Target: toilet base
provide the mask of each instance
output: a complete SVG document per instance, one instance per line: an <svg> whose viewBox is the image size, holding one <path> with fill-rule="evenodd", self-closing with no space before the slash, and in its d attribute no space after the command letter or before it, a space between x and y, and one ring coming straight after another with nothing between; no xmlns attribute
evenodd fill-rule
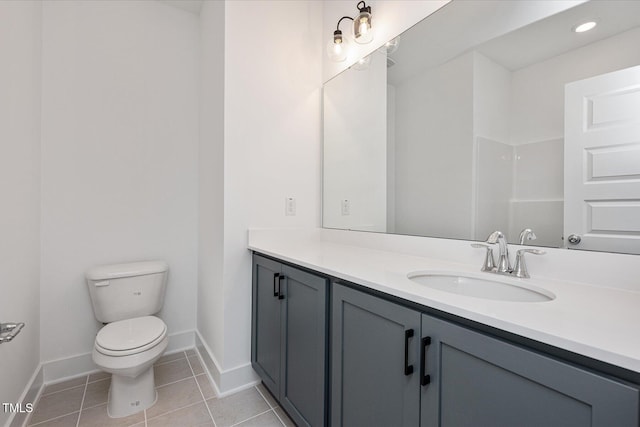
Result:
<svg viewBox="0 0 640 427"><path fill-rule="evenodd" d="M134 378L113 374L112 375L107 408L109 417L114 418L122 418L142 411L150 407L156 402L157 394L155 388L154 373L153 366L151 366L138 376Z"/></svg>

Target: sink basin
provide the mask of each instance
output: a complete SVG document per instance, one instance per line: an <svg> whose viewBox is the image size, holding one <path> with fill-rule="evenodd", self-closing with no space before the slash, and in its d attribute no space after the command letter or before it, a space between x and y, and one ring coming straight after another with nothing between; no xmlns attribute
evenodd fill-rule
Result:
<svg viewBox="0 0 640 427"><path fill-rule="evenodd" d="M518 280L500 277L493 278L471 275L462 275L451 273L415 272L407 274L409 279L419 284L435 289L451 293L474 297L494 300L518 302L545 302L555 299L555 295L547 290L527 284L522 283Z"/></svg>

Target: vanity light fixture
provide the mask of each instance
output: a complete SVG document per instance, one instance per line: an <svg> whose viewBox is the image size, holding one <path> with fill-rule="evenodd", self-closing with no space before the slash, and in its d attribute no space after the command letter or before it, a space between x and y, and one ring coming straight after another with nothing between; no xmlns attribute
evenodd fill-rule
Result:
<svg viewBox="0 0 640 427"><path fill-rule="evenodd" d="M353 21L353 33L354 39L357 43L364 44L371 42L373 39L373 33L371 25L371 7L366 5L365 1L360 1L357 6L359 13L355 19L348 16L344 16L338 21L336 30L334 31L332 40L327 44L327 53L330 59L337 62L346 60L348 46L347 41L339 27L340 23L345 19Z"/></svg>
<svg viewBox="0 0 640 427"><path fill-rule="evenodd" d="M389 55L393 53L398 49L400 41L400 36L395 37L397 38L392 39L387 42L381 47L378 49L381 53Z"/></svg>
<svg viewBox="0 0 640 427"><path fill-rule="evenodd" d="M577 33L582 33L590 30L596 27L597 23L596 21L588 21L573 27L572 30Z"/></svg>
<svg viewBox="0 0 640 427"><path fill-rule="evenodd" d="M370 43L373 39L371 7L366 5L365 1L360 1L357 5L359 12L358 16L354 20L354 35L355 41L361 44L365 44Z"/></svg>

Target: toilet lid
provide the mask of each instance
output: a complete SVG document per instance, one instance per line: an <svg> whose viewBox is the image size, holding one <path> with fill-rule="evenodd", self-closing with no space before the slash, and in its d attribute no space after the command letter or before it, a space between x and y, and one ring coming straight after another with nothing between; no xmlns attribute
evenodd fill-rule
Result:
<svg viewBox="0 0 640 427"><path fill-rule="evenodd" d="M100 347L105 350L116 352L125 352L149 345L162 338L166 333L166 325L162 320L154 316L145 316L136 318L123 320L110 323L103 327L98 333L96 337L96 344Z"/></svg>

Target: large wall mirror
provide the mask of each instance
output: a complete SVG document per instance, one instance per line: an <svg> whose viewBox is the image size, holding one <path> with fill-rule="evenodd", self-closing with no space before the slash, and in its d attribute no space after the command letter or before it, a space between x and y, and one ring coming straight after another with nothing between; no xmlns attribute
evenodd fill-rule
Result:
<svg viewBox="0 0 640 427"><path fill-rule="evenodd" d="M590 1L584 2L514 1L453 1L399 36L397 46L383 47L324 84L324 136L323 227L469 240L484 240L494 230L502 230L512 243L519 243L520 230L532 228L538 239L524 242L529 245L640 254L640 1ZM595 20L597 27L585 32L575 32L576 25Z"/></svg>

